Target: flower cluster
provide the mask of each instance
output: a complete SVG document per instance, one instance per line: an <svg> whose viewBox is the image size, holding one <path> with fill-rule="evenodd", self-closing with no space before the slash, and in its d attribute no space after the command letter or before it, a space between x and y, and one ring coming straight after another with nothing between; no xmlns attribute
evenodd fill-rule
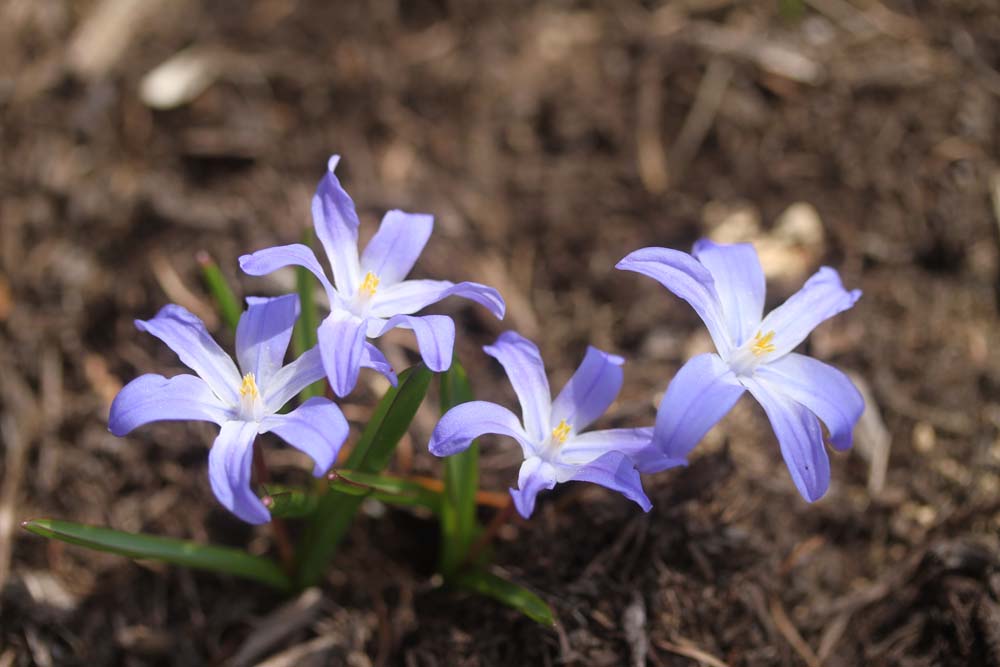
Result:
<svg viewBox="0 0 1000 667"><path fill-rule="evenodd" d="M747 390L762 405L772 425L793 481L806 501L818 500L829 488L830 468L820 421L825 424L834 449L850 448L852 431L864 407L860 394L843 372L793 351L817 324L855 304L861 292L845 290L835 269L822 267L799 292L764 318L765 280L756 253L750 244L720 245L702 239L690 254L663 248L645 248L629 254L616 267L650 276L695 308L709 330L717 352L699 355L686 362L666 390L653 427L586 431L610 407L622 387L624 358L590 347L575 374L553 400L539 348L516 332L507 331L483 350L504 368L520 404L520 418L507 408L484 400L460 404L443 415L430 438L429 450L439 457L463 452L477 436L489 433L510 437L520 444L524 458L511 500L522 517L532 515L538 493L566 481L588 481L617 491L647 511L651 508L639 475L683 465L693 448ZM335 395L343 398L355 388L361 368L372 369L396 383L396 374L372 340L397 327L413 330L424 365L436 372L447 370L452 361L456 325L448 316L415 314L450 295L471 299L502 320L506 306L498 291L480 283L406 279L432 233L432 216L389 210L365 250L358 252L359 221L354 204L334 173L339 157L333 156L312 201L313 226L331 267L332 282L309 246L294 244L264 249L239 258L243 272L257 277L291 265L307 268L322 285L330 310L316 331L317 346L283 365L300 306L296 295L249 299L236 331L236 363L215 343L200 320L180 306L167 305L153 318L135 325L165 342L196 375L143 375L125 386L112 405L109 428L119 437L142 425L158 420L204 420L221 427L209 455L209 479L217 499L238 517L253 524L269 521L269 510L252 489L255 436L270 431L313 458L315 476L323 476L333 465L350 429L338 406L327 397L312 397L285 414L281 409L306 386L325 377Z"/></svg>

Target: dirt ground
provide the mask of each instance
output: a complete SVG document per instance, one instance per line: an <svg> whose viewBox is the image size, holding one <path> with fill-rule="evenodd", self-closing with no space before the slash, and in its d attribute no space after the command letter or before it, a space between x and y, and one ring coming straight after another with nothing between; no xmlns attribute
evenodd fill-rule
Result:
<svg viewBox="0 0 1000 667"><path fill-rule="evenodd" d="M1000 6L993 0L687 0L675 2L390 2L127 0L5 0L0 15L0 666L19 665L319 665L492 666L555 665L652 667L1000 665L1000 367L998 321ZM515 404L503 374L478 348L511 327L540 342L555 388L569 376L589 343L627 356L625 389L605 425L651 424L660 394L681 363L710 344L693 311L650 280L611 268L627 252L651 244L687 249L698 236L755 241L770 275L768 307L778 304L821 264L830 264L865 295L854 309L814 332L806 351L852 373L869 398L852 453L833 455L833 485L823 501L808 506L792 486L763 412L746 397L696 451L691 467L647 477L652 513L597 487L566 485L542 497L534 518L505 528L495 554L498 567L551 602L560 626L548 630L491 601L441 590L432 576L438 531L426 515L370 505L358 520L323 586L291 602L239 580L128 561L46 542L20 531L17 521L42 515L270 551L271 533L241 525L213 500L204 470L211 429L179 424L153 425L122 441L107 433L108 403L121 384L144 372L179 372L177 359L131 324L173 301L192 308L228 343L199 278L196 251L208 250L245 294L279 293L288 283L239 276L235 258L246 251L297 240L309 224L309 197L331 152L344 155L339 172L370 235L382 211L394 207L435 213L436 229L417 275L494 284L508 300L508 318L499 324L482 309L453 299L439 308L459 318L459 351L480 397ZM441 464L425 451L436 413L429 400L393 465L401 474L438 474ZM501 492L514 483L519 455L511 441L484 445L483 487ZM354 426L364 422L380 387L371 377L343 406ZM278 475L301 476L302 459L269 441L266 452ZM392 360L414 359L409 336L386 343Z"/></svg>

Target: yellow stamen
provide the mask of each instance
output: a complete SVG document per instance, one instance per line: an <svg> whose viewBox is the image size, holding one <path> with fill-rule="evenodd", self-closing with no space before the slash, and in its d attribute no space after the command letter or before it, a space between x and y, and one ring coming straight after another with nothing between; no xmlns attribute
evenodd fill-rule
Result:
<svg viewBox="0 0 1000 667"><path fill-rule="evenodd" d="M552 439L560 444L565 443L571 431L570 425L563 419L556 428L552 430Z"/></svg>
<svg viewBox="0 0 1000 667"><path fill-rule="evenodd" d="M239 391L241 396L244 397L257 398L259 395L259 391L255 381L255 377L253 373L248 373L243 376L242 383Z"/></svg>
<svg viewBox="0 0 1000 667"><path fill-rule="evenodd" d="M772 341L776 333L773 330L763 335L759 331L754 337L754 342L751 348L752 352L755 356L761 356L770 352L774 352L776 348Z"/></svg>
<svg viewBox="0 0 1000 667"><path fill-rule="evenodd" d="M367 294L368 298L374 296L376 292L380 282L379 278L371 271L368 270L358 291L361 293Z"/></svg>

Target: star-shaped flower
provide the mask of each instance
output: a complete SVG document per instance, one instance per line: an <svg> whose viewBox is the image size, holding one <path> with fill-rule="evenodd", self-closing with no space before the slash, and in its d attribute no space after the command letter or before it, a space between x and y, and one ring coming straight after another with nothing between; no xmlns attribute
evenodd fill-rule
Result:
<svg viewBox="0 0 1000 667"><path fill-rule="evenodd" d="M532 513L537 493L566 481L589 481L622 493L648 511L651 505L642 488L639 471L658 470L686 463L682 460L670 459L651 446L652 428L624 428L581 432L605 412L619 392L623 381L622 358L589 346L583 362L553 402L539 350L532 342L513 331L502 333L496 343L483 349L504 367L521 405L522 421L505 407L486 401L472 401L455 406L441 418L432 435L428 449L437 456L447 456L466 450L474 439L485 433L505 435L514 438L521 445L525 459L520 469L517 489L510 489L517 511L526 519Z"/></svg>
<svg viewBox="0 0 1000 667"><path fill-rule="evenodd" d="M321 179L312 203L312 212L316 234L324 248L331 265L334 281L329 281L312 250L300 244L268 248L240 258L241 268L250 275L264 275L289 265L303 266L315 275L323 286L329 301L330 311L318 330L319 345L325 369L334 392L339 396L347 396L356 384L360 367L368 366L380 371L394 382L395 376L383 355L365 338L378 338L395 327L413 329L424 363L438 373L450 367L455 336L454 323L450 317L439 315L415 316L416 312L449 296L460 296L482 304L499 319L503 318L506 304L495 289L473 282L454 283L441 280L405 280L427 242L433 227L433 216L393 210L386 213L378 230L359 258L358 247L359 220L353 202L333 172L340 157L330 157L327 174Z"/></svg>
<svg viewBox="0 0 1000 667"><path fill-rule="evenodd" d="M819 419L827 426L832 446L840 451L851 447L853 428L865 408L861 395L844 373L824 363L793 351L819 323L853 306L861 294L860 290L846 291L836 270L824 266L805 283L804 287L764 318L765 278L756 252L751 244L719 245L703 238L694 245L693 256L676 250L652 247L634 251L618 263L617 268L641 273L654 279L690 304L705 322L718 353L705 353L689 360L671 382L659 408L653 440L668 457L686 457L707 431L729 411L746 389L763 407L777 436L784 460L801 495L811 503L824 495L830 483L830 468Z"/></svg>
<svg viewBox="0 0 1000 667"><path fill-rule="evenodd" d="M297 393L325 375L318 348L313 348L288 365L282 365L300 307L296 294L273 298L247 298L248 308L239 320L236 337L238 367L211 337L201 320L179 305L167 305L150 321L136 321L136 326L162 340L196 375L182 374L171 378L146 373L127 384L113 400L108 427L117 436L122 436L147 423L166 420L197 420L217 423L222 428L209 453L209 475L212 489L219 501L242 520L255 524L269 522L270 513L251 488L253 448L257 434L272 432L314 459L313 475L320 477L332 466L348 432L348 424L337 405L323 397L310 398L288 414L277 413Z"/></svg>

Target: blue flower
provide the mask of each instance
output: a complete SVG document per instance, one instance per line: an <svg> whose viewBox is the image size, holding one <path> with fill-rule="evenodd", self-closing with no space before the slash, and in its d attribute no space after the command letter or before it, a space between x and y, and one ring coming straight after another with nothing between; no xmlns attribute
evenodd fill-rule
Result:
<svg viewBox="0 0 1000 667"><path fill-rule="evenodd" d="M448 456L465 450L474 439L485 433L506 435L520 442L525 459L520 469L517 489L510 489L517 511L526 519L532 513L537 493L566 481L589 481L622 493L648 511L651 505L642 488L638 470L657 470L684 464L684 460L671 460L650 446L653 428L625 428L580 433L603 414L618 394L623 380L623 358L589 347L583 362L553 402L538 347L512 330L502 334L494 344L483 349L504 367L521 405L523 423L507 408L486 401L473 401L455 406L443 416L432 434L428 449L437 456Z"/></svg>
<svg viewBox="0 0 1000 667"><path fill-rule="evenodd" d="M658 410L653 442L669 457L686 457L705 433L729 411L746 389L765 408L791 476L801 495L811 503L824 495L830 483L830 468L819 419L827 426L832 446L840 451L851 448L853 428L864 410L863 398L846 375L831 366L793 351L819 323L853 306L861 294L860 290L846 291L836 270L824 266L782 305L762 318L766 280L752 244L719 245L704 239L695 244L692 255L664 248L645 248L633 252L618 263L617 268L641 273L655 279L694 308L708 328L718 352L696 356L686 363L671 382Z"/></svg>
<svg viewBox="0 0 1000 667"><path fill-rule="evenodd" d="M301 243L265 249L240 258L241 268L250 275L264 275L289 265L303 266L315 275L323 286L329 301L330 313L319 326L318 337L322 360L334 392L341 397L349 394L356 384L360 367L367 366L378 370L395 383L395 377L385 357L365 338L376 338L397 327L413 329L424 363L438 373L450 367L455 335L454 321L443 315L416 316L412 314L449 296L460 296L480 303L502 320L505 309L504 301L495 289L473 282L454 283L440 280L405 280L427 242L433 227L433 216L393 210L386 213L378 230L359 258L358 247L359 220L353 202L333 172L340 157L334 155L312 201L312 212L316 233L330 261L334 282L329 282L313 251Z"/></svg>
<svg viewBox="0 0 1000 667"><path fill-rule="evenodd" d="M211 487L219 501L239 518L254 525L270 521L270 513L250 487L254 441L258 434L272 432L314 459L314 476L322 476L333 464L350 427L336 404L323 397L310 398L288 414L276 413L301 390L325 375L318 349L314 347L286 366L282 364L300 308L296 294L276 298L247 298L248 308L239 320L236 336L237 364L212 339L201 320L179 305L167 305L150 321L136 321L136 327L157 337L175 352L183 363L195 372L168 378L154 374L141 375L123 388L112 403L109 422L111 432L122 437L141 425L162 420L197 420L214 422L222 428L209 453L209 474Z"/></svg>

